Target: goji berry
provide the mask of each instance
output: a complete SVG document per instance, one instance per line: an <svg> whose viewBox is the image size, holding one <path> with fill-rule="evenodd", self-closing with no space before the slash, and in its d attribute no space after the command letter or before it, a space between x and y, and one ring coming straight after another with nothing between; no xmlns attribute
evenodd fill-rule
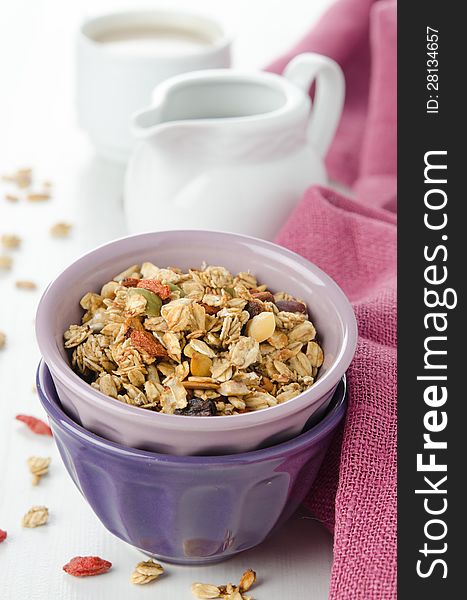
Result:
<svg viewBox="0 0 467 600"><path fill-rule="evenodd" d="M143 279L138 281L137 288L142 288L152 292L157 295L163 300L169 298L171 294L171 290L169 286L161 283L160 281L154 280Z"/></svg>
<svg viewBox="0 0 467 600"><path fill-rule="evenodd" d="M52 431L50 427L46 423L39 419L35 417L28 415L23 415L19 414L21 415L16 415L16 419L26 424L33 433L41 435L45 435L52 436Z"/></svg>
<svg viewBox="0 0 467 600"><path fill-rule="evenodd" d="M112 567L112 563L97 556L76 556L70 560L67 564L63 566L63 570L70 575L77 577L83 577L99 575L105 573Z"/></svg>
<svg viewBox="0 0 467 600"><path fill-rule="evenodd" d="M137 287L138 284L140 280L136 278L125 278L121 283L122 286L127 287Z"/></svg>
<svg viewBox="0 0 467 600"><path fill-rule="evenodd" d="M1 529L0 530L0 543L2 543L7 537L7 532Z"/></svg>
<svg viewBox="0 0 467 600"><path fill-rule="evenodd" d="M141 331L133 330L131 333L130 338L133 345L137 350L145 352L151 356L156 357L163 358L168 356L168 353L164 346L148 331Z"/></svg>

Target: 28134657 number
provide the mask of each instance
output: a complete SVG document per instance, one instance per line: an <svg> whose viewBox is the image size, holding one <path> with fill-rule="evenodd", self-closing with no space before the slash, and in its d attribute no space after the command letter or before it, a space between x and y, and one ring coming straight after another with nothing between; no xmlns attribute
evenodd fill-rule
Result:
<svg viewBox="0 0 467 600"><path fill-rule="evenodd" d="M429 95L426 106L427 113L434 114L438 114L439 106L439 96L437 92L439 91L438 55L438 51L439 31L432 27L427 26L426 31L426 52L427 56L426 65L426 88L428 92L434 92Z"/></svg>

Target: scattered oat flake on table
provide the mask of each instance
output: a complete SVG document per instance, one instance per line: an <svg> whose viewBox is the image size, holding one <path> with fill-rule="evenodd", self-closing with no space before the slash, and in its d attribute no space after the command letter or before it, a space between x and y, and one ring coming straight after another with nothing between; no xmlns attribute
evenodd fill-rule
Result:
<svg viewBox="0 0 467 600"><path fill-rule="evenodd" d="M3 180L14 183L20 188L26 188L30 186L32 181L32 168L19 168L15 173L8 175L3 175Z"/></svg>
<svg viewBox="0 0 467 600"><path fill-rule="evenodd" d="M242 576L239 584L239 588L241 592L245 592L249 590L256 581L256 572L251 569L248 569L248 570L244 572Z"/></svg>
<svg viewBox="0 0 467 600"><path fill-rule="evenodd" d="M35 290L37 289L37 285L35 282L28 280L16 280L15 285L17 289L26 290Z"/></svg>
<svg viewBox="0 0 467 600"><path fill-rule="evenodd" d="M7 532L1 529L0 530L0 543L2 543L7 537Z"/></svg>
<svg viewBox="0 0 467 600"><path fill-rule="evenodd" d="M11 257L6 255L0 255L0 269L6 269L4 270L10 269L13 263L13 261Z"/></svg>
<svg viewBox="0 0 467 600"><path fill-rule="evenodd" d="M0 349L4 348L6 344L6 334L1 331L0 332Z"/></svg>
<svg viewBox="0 0 467 600"><path fill-rule="evenodd" d="M44 506L32 506L29 510L23 517L22 522L22 526L26 528L34 528L45 525L48 521L49 513L48 508Z"/></svg>
<svg viewBox="0 0 467 600"><path fill-rule="evenodd" d="M61 237L66 237L70 234L72 227L72 225L64 222L58 222L50 228L50 234L52 237L63 238Z"/></svg>
<svg viewBox="0 0 467 600"><path fill-rule="evenodd" d="M230 584L224 589L222 586L221 591L221 598L224 600L252 600L251 596L244 594L242 594L237 586L233 586Z"/></svg>
<svg viewBox="0 0 467 600"><path fill-rule="evenodd" d="M211 584L207 584L196 582L191 585L191 589L192 593L196 598L203 599L216 599L220 597L220 589L216 586Z"/></svg>
<svg viewBox="0 0 467 600"><path fill-rule="evenodd" d="M41 477L47 474L51 459L50 457L31 456L27 459L27 463L30 471L32 475L32 483L35 487L40 481Z"/></svg>
<svg viewBox="0 0 467 600"><path fill-rule="evenodd" d="M204 599L212 599L221 598L225 600L251 600L250 596L245 596L244 592L248 591L255 582L256 580L256 572L251 569L249 569L243 573L238 587L231 584L216 586L211 584L197 583L193 583L191 587L192 594L197 598Z"/></svg>
<svg viewBox="0 0 467 600"><path fill-rule="evenodd" d="M241 593L238 587L233 585L230 583L225 586L219 586L220 592L220 597L224 600L251 600L251 597L245 595Z"/></svg>
<svg viewBox="0 0 467 600"><path fill-rule="evenodd" d="M50 199L50 194L47 192L37 192L33 193L28 193L27 196L27 200L30 202L42 202L46 201Z"/></svg>
<svg viewBox="0 0 467 600"><path fill-rule="evenodd" d="M6 200L12 203L15 203L19 201L19 197L17 195L9 194L5 194L5 200Z"/></svg>
<svg viewBox="0 0 467 600"><path fill-rule="evenodd" d="M14 234L3 234L1 237L1 244L6 248L13 249L18 248L21 244L21 238L18 236Z"/></svg>
<svg viewBox="0 0 467 600"><path fill-rule="evenodd" d="M43 435L52 436L52 431L48 425L43 421L33 416L28 415L18 414L15 418L20 421L26 424L30 430L34 433L39 435Z"/></svg>
<svg viewBox="0 0 467 600"><path fill-rule="evenodd" d="M131 576L130 580L133 584L140 585L144 585L149 583L155 580L164 573L164 568L160 565L150 558L150 560L139 562L136 566Z"/></svg>
<svg viewBox="0 0 467 600"><path fill-rule="evenodd" d="M83 577L99 575L107 572L112 567L112 563L97 556L76 556L70 560L67 564L63 566L63 570L70 575L77 577Z"/></svg>

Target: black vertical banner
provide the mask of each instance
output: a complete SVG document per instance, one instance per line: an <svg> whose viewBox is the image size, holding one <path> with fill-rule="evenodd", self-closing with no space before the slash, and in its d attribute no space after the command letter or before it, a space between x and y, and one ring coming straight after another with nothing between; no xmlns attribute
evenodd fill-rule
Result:
<svg viewBox="0 0 467 600"><path fill-rule="evenodd" d="M398 2L398 195L399 209L398 270L399 324L398 395L399 411L398 562L398 598L450 599L467 597L464 576L467 571L466 553L463 547L466 540L467 476L467 404L466 377L467 371L465 286L467 254L467 194L464 181L467 175L467 112L464 94L467 69L464 65L465 24L454 3L426 0L420 3Z"/></svg>

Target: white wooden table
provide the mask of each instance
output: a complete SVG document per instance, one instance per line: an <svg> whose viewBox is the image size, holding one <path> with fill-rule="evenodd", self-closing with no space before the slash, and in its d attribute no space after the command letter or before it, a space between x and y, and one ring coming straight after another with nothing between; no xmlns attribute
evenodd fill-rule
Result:
<svg viewBox="0 0 467 600"><path fill-rule="evenodd" d="M73 259L94 246L126 233L121 208L122 168L96 159L84 135L76 128L73 101L73 41L75 29L85 14L131 4L113 1L19 0L0 3L0 175L25 165L34 167L38 182L48 178L53 181L53 200L36 205L23 201L12 205L3 199L5 193L13 190L5 183L0 183L0 232L21 235L23 247L10 253L15 263L10 273L0 272L0 330L8 335L7 347L0 352L0 528L8 530L8 538L0 547L0 600L53 600L124 599L150 597L178 600L191 597L189 586L194 580L216 583L235 582L246 567L256 569L260 579L253 595L260 600L307 599L321 600L327 597L332 556L332 538L321 525L304 514L295 516L280 532L259 547L226 562L210 567L167 567L168 576L143 588L129 584L129 575L135 563L143 559L139 552L112 536L101 525L67 476L51 439L33 435L13 417L18 413L44 415L32 388L39 356L35 342L33 322L36 304L47 282ZM215 14L237 33L235 64L247 68L262 66L289 46L319 15L331 0L254 0L197 0L195 8ZM82 580L64 575L61 566L76 554L98 554L115 564L109 575ZM31 454L52 456L50 474L36 487L32 487L25 462ZM22 515L34 504L46 504L50 510L50 523L45 527L23 531L20 525ZM70 239L54 240L48 234L49 227L61 219L74 225ZM40 286L37 292L15 290L16 279L32 279ZM157 5L174 5L168 0Z"/></svg>

